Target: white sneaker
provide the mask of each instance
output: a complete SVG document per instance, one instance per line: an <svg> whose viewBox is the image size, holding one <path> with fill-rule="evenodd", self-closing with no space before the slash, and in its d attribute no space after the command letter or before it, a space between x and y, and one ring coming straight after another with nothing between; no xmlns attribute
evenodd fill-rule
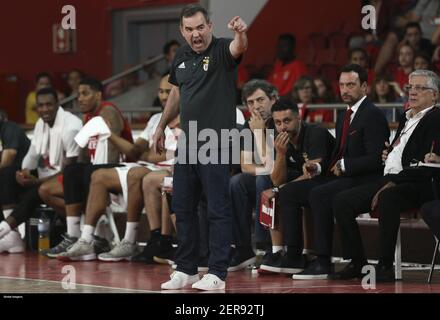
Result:
<svg viewBox="0 0 440 320"><path fill-rule="evenodd" d="M88 261L96 259L96 255L93 241L89 242L81 238L71 246L66 252L60 253L57 257L58 260L65 261Z"/></svg>
<svg viewBox="0 0 440 320"><path fill-rule="evenodd" d="M137 248L135 244L123 239L120 243L116 244L116 245L111 251L104 253L102 253L98 255L98 259L102 261L115 262L125 260L131 260L131 258L136 252L136 248Z"/></svg>
<svg viewBox="0 0 440 320"><path fill-rule="evenodd" d="M179 271L176 271L171 274L170 278L171 280L161 284L161 289L172 290L180 289L199 281L199 279L200 279L198 274L194 275L189 275Z"/></svg>
<svg viewBox="0 0 440 320"><path fill-rule="evenodd" d="M225 288L225 281L221 280L220 278L213 274L208 274L203 275L203 278L192 285L192 288L202 290L208 291L211 290L224 290Z"/></svg>
<svg viewBox="0 0 440 320"><path fill-rule="evenodd" d="M6 252L11 253L20 253L24 251L24 244L19 233L20 232L14 231L16 230L12 230L0 239L0 253Z"/></svg>

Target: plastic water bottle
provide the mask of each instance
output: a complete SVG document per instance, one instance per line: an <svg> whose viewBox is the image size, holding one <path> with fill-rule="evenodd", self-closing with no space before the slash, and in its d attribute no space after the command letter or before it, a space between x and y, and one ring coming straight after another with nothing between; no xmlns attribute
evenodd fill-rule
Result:
<svg viewBox="0 0 440 320"><path fill-rule="evenodd" d="M49 235L50 227L50 221L44 214L39 218L38 225L38 231L39 235L38 244L38 248L39 252L50 248L50 239Z"/></svg>

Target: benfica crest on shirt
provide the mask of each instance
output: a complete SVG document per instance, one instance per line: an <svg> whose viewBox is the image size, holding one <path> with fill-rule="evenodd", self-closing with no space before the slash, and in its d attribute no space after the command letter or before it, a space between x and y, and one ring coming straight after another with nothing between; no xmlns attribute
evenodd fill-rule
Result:
<svg viewBox="0 0 440 320"><path fill-rule="evenodd" d="M210 61L209 55L207 58L206 56L203 60L203 69L206 73L208 71L209 63L209 59Z"/></svg>

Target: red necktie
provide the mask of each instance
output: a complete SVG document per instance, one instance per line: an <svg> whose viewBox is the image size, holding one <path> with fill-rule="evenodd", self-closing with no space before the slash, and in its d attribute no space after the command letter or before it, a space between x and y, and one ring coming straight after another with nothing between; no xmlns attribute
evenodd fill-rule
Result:
<svg viewBox="0 0 440 320"><path fill-rule="evenodd" d="M345 147L346 142L348 133L348 128L349 130L351 116L353 112L350 107L346 112L345 115L343 125L342 134L341 138L339 152L337 153L341 155L340 156L341 158Z"/></svg>
<svg viewBox="0 0 440 320"><path fill-rule="evenodd" d="M331 163L331 166L329 167L329 171L336 163L336 162L342 158L347 138L349 126L350 126L351 114L352 116L353 112L350 108L346 110L343 123L342 133L338 152L336 156Z"/></svg>

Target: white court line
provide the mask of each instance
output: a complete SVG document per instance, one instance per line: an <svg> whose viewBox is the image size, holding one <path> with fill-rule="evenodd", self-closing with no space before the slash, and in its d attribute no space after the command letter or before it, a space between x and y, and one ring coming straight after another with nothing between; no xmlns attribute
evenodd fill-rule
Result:
<svg viewBox="0 0 440 320"><path fill-rule="evenodd" d="M287 289L307 289L322 288L326 288L330 289L335 288L343 288L354 287L358 287L362 288L362 285L356 285L352 284L354 285L319 285L305 286L307 285L301 286L274 286L270 287L262 286L257 288L253 287L248 287L230 288L226 290L229 291L234 291L246 289L253 289L266 290Z"/></svg>
<svg viewBox="0 0 440 320"><path fill-rule="evenodd" d="M146 290L138 289L131 289L114 287L85 284L76 283L76 285L95 288L107 289L127 291L132 291L140 293L161 293L161 291ZM45 282L56 283L61 285L61 281L50 280L42 279L36 279L26 278L16 277L0 276L0 279L17 280L23 280L36 281ZM75 289L70 289L72 290L66 290L66 292L69 291L75 291Z"/></svg>

